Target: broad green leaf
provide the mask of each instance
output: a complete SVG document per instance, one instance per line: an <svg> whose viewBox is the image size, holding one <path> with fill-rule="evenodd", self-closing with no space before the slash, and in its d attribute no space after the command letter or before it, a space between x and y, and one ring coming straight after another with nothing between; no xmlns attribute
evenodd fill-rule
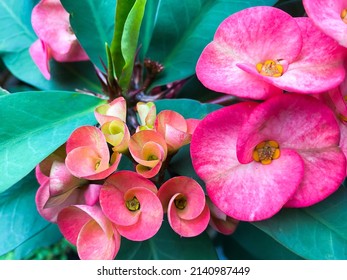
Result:
<svg viewBox="0 0 347 280"><path fill-rule="evenodd" d="M50 229L50 223L42 218L37 211L35 203L35 195L38 188L38 184L36 180L34 172L31 173L18 182L10 189L5 192L0 194L0 233L0 255L3 255L15 249L13 258L18 259L28 255L32 250L45 245L57 241L57 234L56 230Z"/></svg>
<svg viewBox="0 0 347 280"><path fill-rule="evenodd" d="M115 70L116 77L120 77L123 67L125 62L123 57L121 43L122 45L122 36L124 31L124 27L128 16L136 0L119 0L116 6L115 21L115 25L114 30L113 37L110 48L112 59L115 62L113 66Z"/></svg>
<svg viewBox="0 0 347 280"><path fill-rule="evenodd" d="M1 122L0 131L0 158L2 159L0 163L1 176L0 185L0 192L2 192L10 187L26 175L42 160L57 148L65 142L72 131L79 126L96 123L93 111L95 107L106 101L92 96L71 92L49 91L51 92L20 92L0 97L0 118Z"/></svg>
<svg viewBox="0 0 347 280"><path fill-rule="evenodd" d="M159 2L157 17L150 44L146 57L164 64L164 70L152 86L163 85L178 80L186 78L194 74L197 60L205 46L211 41L218 26L225 18L234 13L247 7L263 5L273 5L278 1L272 0L251 0L247 1L231 0L189 0L181 1L178 5L176 0L163 0Z"/></svg>
<svg viewBox="0 0 347 280"><path fill-rule="evenodd" d="M343 185L338 191L323 201L313 206L299 209L284 209L270 219L260 222L252 223L262 230L283 245L298 255L306 259L322 260L339 259L347 260L347 190Z"/></svg>
<svg viewBox="0 0 347 280"><path fill-rule="evenodd" d="M50 246L56 243L60 240L62 239L62 235L59 229L56 224L49 223L48 225L39 232L29 239L27 240L22 244L14 250L14 254L13 259L17 259L18 260L23 259L28 257L34 252L43 248L44 247Z"/></svg>
<svg viewBox="0 0 347 280"><path fill-rule="evenodd" d="M297 260L302 258L290 251L261 230L258 229L249 223L240 222L236 230L233 234L226 236L222 235L218 235L217 239L215 242L221 246L224 254L228 259L266 260Z"/></svg>
<svg viewBox="0 0 347 280"><path fill-rule="evenodd" d="M31 12L34 5L39 1L25 0L2 0L0 3L0 53L5 52L9 52L20 51L26 49L36 38L31 26Z"/></svg>
<svg viewBox="0 0 347 280"><path fill-rule="evenodd" d="M145 13L142 22L139 39L139 46L140 48L139 53L139 57L140 61L143 61L148 50L152 36L155 24L157 19L158 13L158 8L159 2L162 0L151 0L146 2Z"/></svg>
<svg viewBox="0 0 347 280"><path fill-rule="evenodd" d="M137 49L139 34L147 0L137 0L129 13L124 25L124 28L121 41L121 48L122 54L124 61L124 65L122 69L122 72L119 78L119 84L123 91L125 92L128 88L131 80L135 58ZM115 63L117 63L116 58L113 58Z"/></svg>
<svg viewBox="0 0 347 280"><path fill-rule="evenodd" d="M161 228L157 234L150 239L142 242L133 242L123 238L121 242L120 250L115 259L138 260L202 260L217 259L217 254L213 245L212 241L209 237L206 232L196 237L187 238L181 237L173 231L166 220L164 220Z"/></svg>
<svg viewBox="0 0 347 280"><path fill-rule="evenodd" d="M51 60L50 64L51 68L51 80L46 80L32 60L27 49L26 49L19 52L7 53L2 57L5 64L9 71L20 80L42 90L73 90L77 89L82 90L87 90L99 93L101 93L101 86L97 78L93 65L89 62L65 63L59 63Z"/></svg>
<svg viewBox="0 0 347 280"><path fill-rule="evenodd" d="M66 10L70 13L70 23L79 41L91 60L102 72L104 69L101 61L106 62L105 43L110 43L112 39L114 26L114 19L116 3L116 0L85 0L81 1L71 0L60 0Z"/></svg>

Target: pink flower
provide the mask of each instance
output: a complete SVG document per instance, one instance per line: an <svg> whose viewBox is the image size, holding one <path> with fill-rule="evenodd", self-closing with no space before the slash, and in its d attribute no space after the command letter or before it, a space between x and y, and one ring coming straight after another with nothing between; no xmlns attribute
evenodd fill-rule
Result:
<svg viewBox="0 0 347 280"><path fill-rule="evenodd" d="M118 152L114 152L111 157L105 137L99 129L93 126L82 126L73 131L66 143L66 151L67 155L65 161L67 169L76 177L91 180L97 180L104 179L116 170L120 161L121 156Z"/></svg>
<svg viewBox="0 0 347 280"><path fill-rule="evenodd" d="M94 205L98 200L100 185L93 184L89 184L87 180L74 177L68 170L64 164L65 156L61 152L62 148L66 148L63 146L57 150L36 166L36 176L40 185L35 198L37 209L41 216L47 220L55 223L59 212L65 207L76 204L81 204Z"/></svg>
<svg viewBox="0 0 347 280"><path fill-rule="evenodd" d="M76 37L71 28L69 22L69 15L58 0L42 0L33 8L31 20L33 28L39 39L33 43L29 50L31 56L34 61L35 62L46 79L50 79L50 73L49 60L53 57L56 61L63 62L70 62L88 60L88 56L79 44Z"/></svg>
<svg viewBox="0 0 347 280"><path fill-rule="evenodd" d="M57 221L58 226L64 237L71 243L77 247L78 256L83 260L110 260L114 259L120 248L121 238L114 226L105 216L99 206L76 205L65 208L59 213Z"/></svg>
<svg viewBox="0 0 347 280"><path fill-rule="evenodd" d="M154 129L154 125L156 118L156 107L154 103L152 102L138 102L136 105L136 109L138 113L140 124L138 128L137 127L137 131L150 129L148 130L150 130Z"/></svg>
<svg viewBox="0 0 347 280"><path fill-rule="evenodd" d="M254 221L269 218L275 214L283 207L304 207L312 205L324 199L337 190L344 179L346 174L346 159L339 146L340 133L338 124L332 111L320 101L313 97L294 94L287 94L274 97L258 105L253 102L245 102L220 109L210 114L199 124L194 133L191 145L191 155L194 168L206 184L207 193L213 202L221 211L237 220Z"/></svg>
<svg viewBox="0 0 347 280"><path fill-rule="evenodd" d="M115 99L110 103L104 104L99 106L94 110L94 114L96 119L99 123L101 126L106 123L114 120L119 119L124 122L126 121L127 108L126 107L126 100L122 97L120 97Z"/></svg>
<svg viewBox="0 0 347 280"><path fill-rule="evenodd" d="M137 132L131 136L129 144L129 150L134 160L138 163L136 166L136 172L140 174L146 178L151 178L158 174L161 168L163 163L166 159L167 155L167 145L162 135L155 131L151 130L143 130Z"/></svg>
<svg viewBox="0 0 347 280"><path fill-rule="evenodd" d="M115 225L119 233L128 239L135 241L142 241L150 238L156 234L160 228L163 218L163 211L161 203L157 196L157 188L151 181L134 172L124 170L116 173L107 178L100 192L100 204L104 213Z"/></svg>
<svg viewBox="0 0 347 280"><path fill-rule="evenodd" d="M210 218L210 212L206 203L204 191L196 181L188 177L182 176L174 177L165 182L159 189L158 196L162 203L164 210L168 215L168 221L173 230L181 236L186 237L192 237L201 234L208 226Z"/></svg>
<svg viewBox="0 0 347 280"><path fill-rule="evenodd" d="M261 99L266 99L272 96L280 94L283 90L301 93L320 93L337 86L343 79L345 75L343 64L344 48L340 47L335 41L320 31L309 18L294 18L278 8L261 6L246 9L232 15L222 22L216 32L214 39L203 51L197 63L196 72L199 79L206 87L215 91L230 94L244 98Z"/></svg>
<svg viewBox="0 0 347 280"><path fill-rule="evenodd" d="M326 34L334 39L340 44L345 47L347 47L347 0L303 0L304 7L307 14L320 29Z"/></svg>
<svg viewBox="0 0 347 280"><path fill-rule="evenodd" d="M112 150L115 152L122 153L126 152L128 149L129 142L130 138L130 133L128 128L125 122L117 118L109 122L104 123L100 128L105 137L106 141L113 146Z"/></svg>
<svg viewBox="0 0 347 280"><path fill-rule="evenodd" d="M168 153L174 153L181 147L190 143L193 132L199 121L200 120L194 119L186 119L180 114L174 111L170 110L162 110L157 116L155 122L155 128L164 138L167 144L168 149Z"/></svg>

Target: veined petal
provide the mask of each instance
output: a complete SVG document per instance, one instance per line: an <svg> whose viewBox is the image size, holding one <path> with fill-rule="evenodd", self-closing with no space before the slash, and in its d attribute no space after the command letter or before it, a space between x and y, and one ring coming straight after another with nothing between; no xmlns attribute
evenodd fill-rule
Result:
<svg viewBox="0 0 347 280"><path fill-rule="evenodd" d="M344 0L340 1L334 0L314 0L316 1L308 0L303 0L304 7L307 14L322 31L329 36L333 38L343 46L347 48L347 26L341 18L341 14L343 10L347 8L347 2Z"/></svg>
<svg viewBox="0 0 347 280"><path fill-rule="evenodd" d="M321 93L334 88L341 84L345 76L345 69L343 64L346 53L346 49L338 44L335 40L325 34L316 27L310 18L305 17L295 18L295 19L300 27L304 43L299 57L294 62L290 63L286 72L278 79L273 78L272 83L276 86L288 91L303 93Z"/></svg>
<svg viewBox="0 0 347 280"><path fill-rule="evenodd" d="M304 162L305 174L303 180L298 189L285 206L288 207L305 207L310 206L321 201L333 193L339 188L346 176L346 157L338 146L315 150L314 149L300 150L299 153Z"/></svg>
<svg viewBox="0 0 347 280"><path fill-rule="evenodd" d="M51 75L50 74L50 68L49 61L51 57L50 51L49 48L42 40L38 39L30 46L29 51L31 57L39 69L40 71L47 80L50 80Z"/></svg>

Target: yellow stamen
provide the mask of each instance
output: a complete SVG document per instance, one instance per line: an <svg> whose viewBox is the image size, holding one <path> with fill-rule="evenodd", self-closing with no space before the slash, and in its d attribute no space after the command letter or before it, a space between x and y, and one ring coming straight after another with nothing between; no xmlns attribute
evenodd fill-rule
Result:
<svg viewBox="0 0 347 280"><path fill-rule="evenodd" d="M347 8L346 8L344 9L343 9L340 15L341 18L343 22L347 24Z"/></svg>
<svg viewBox="0 0 347 280"><path fill-rule="evenodd" d="M186 207L187 203L187 198L186 200L185 196L181 195L178 195L175 199L174 201L176 208L181 209L179 210L183 210Z"/></svg>
<svg viewBox="0 0 347 280"><path fill-rule="evenodd" d="M261 163L265 165L270 164L274 159L278 159L280 156L280 152L279 145L276 141L272 140L268 141L264 141L258 144L255 148L252 155L254 160Z"/></svg>
<svg viewBox="0 0 347 280"><path fill-rule="evenodd" d="M129 210L133 212L139 210L140 208L140 203L136 197L135 195L131 200L127 200L126 202L126 206L128 209Z"/></svg>
<svg viewBox="0 0 347 280"><path fill-rule="evenodd" d="M267 60L263 63L258 63L256 66L257 71L261 74L265 76L278 77L282 76L284 70L282 65L280 64L278 60L277 61L271 60Z"/></svg>

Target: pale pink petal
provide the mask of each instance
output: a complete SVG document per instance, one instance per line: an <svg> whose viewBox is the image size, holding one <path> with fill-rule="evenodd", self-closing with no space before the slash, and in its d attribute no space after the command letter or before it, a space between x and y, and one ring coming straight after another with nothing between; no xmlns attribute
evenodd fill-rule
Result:
<svg viewBox="0 0 347 280"><path fill-rule="evenodd" d="M156 194L150 190L146 188L139 186L128 191L127 195L129 199L132 198L134 194L140 203L139 216L138 220L135 224L128 226L116 225L116 227L121 236L123 236L130 240L137 241L141 241L146 240L154 236L159 230L161 226L163 219L163 209L160 201Z"/></svg>
<svg viewBox="0 0 347 280"><path fill-rule="evenodd" d="M344 154L347 159L347 125L344 123L340 123L340 130L341 136L340 143L340 147ZM347 175L347 163L346 165L346 177Z"/></svg>
<svg viewBox="0 0 347 280"><path fill-rule="evenodd" d="M77 240L77 249L78 255L81 260L113 260L118 252L120 247L121 242L121 238L118 232L114 230L114 235L108 237L107 235L96 221L91 220L82 227Z"/></svg>
<svg viewBox="0 0 347 280"><path fill-rule="evenodd" d="M102 186L103 185L93 184L89 184L89 185L85 192L84 193L85 204L91 206L92 206L99 202L99 198L100 190Z"/></svg>
<svg viewBox="0 0 347 280"><path fill-rule="evenodd" d="M347 24L342 21L341 16L342 11L347 7L347 0L303 0L304 7L307 14L322 31L339 42L342 46L347 47Z"/></svg>
<svg viewBox="0 0 347 280"><path fill-rule="evenodd" d="M300 156L304 160L305 168L305 175L298 189L289 201L284 205L287 207L305 207L310 206L321 201L333 193L339 188L346 176L346 159L340 148L335 146L336 147L328 147L323 150L308 149L304 151L299 151Z"/></svg>
<svg viewBox="0 0 347 280"><path fill-rule="evenodd" d="M168 180L160 187L158 192L158 196L161 201L163 205L164 211L166 211L168 207L169 203L173 196L175 196L178 194L183 195L187 201L186 207L182 210L180 210L178 216L183 219L193 219L200 215L203 210L205 206L205 195L203 190L201 186L193 179L189 177L183 176L177 176Z"/></svg>
<svg viewBox="0 0 347 280"><path fill-rule="evenodd" d="M131 211L126 207L126 203L124 190L120 190L115 186L108 185L104 185L100 191L100 204L106 216L114 223L119 225L128 226L136 223L139 219L140 211Z"/></svg>
<svg viewBox="0 0 347 280"><path fill-rule="evenodd" d="M49 49L42 40L38 39L30 46L29 51L31 57L37 66L44 77L48 80L50 80L51 75L50 74L50 68L49 61L51 57Z"/></svg>
<svg viewBox="0 0 347 280"><path fill-rule="evenodd" d="M180 214L180 211L176 209L175 204L174 206L174 201L178 194L173 196L170 201L168 207L168 220L170 225L174 231L178 234L183 237L193 237L198 235L202 233L207 227L209 223L210 217L210 211L206 203L202 205L204 206L203 210L198 217L196 217L193 219L183 219Z"/></svg>
<svg viewBox="0 0 347 280"><path fill-rule="evenodd" d="M69 137L66 143L66 153L68 153L74 149L79 147L86 146L90 146L95 147L95 149L101 154L99 155L104 155L109 154L109 152L105 137L101 131L97 128L93 126L81 126L73 131Z"/></svg>
<svg viewBox="0 0 347 280"><path fill-rule="evenodd" d="M126 106L126 101L123 97L119 97L115 99L110 103L104 104L102 104L95 108L94 113L95 117L99 123L101 125L105 124L103 123L109 122L115 119L119 119L123 121L124 123L126 120L127 109Z"/></svg>
<svg viewBox="0 0 347 280"><path fill-rule="evenodd" d="M343 80L345 76L345 69L343 64L346 53L346 49L337 44L337 42L319 30L313 23L311 19L304 17L300 18L295 18L299 26L300 26L304 44L299 57L294 62L290 63L286 72L278 79L273 78L272 81L274 85L288 91L303 93L320 93L338 86Z"/></svg>

